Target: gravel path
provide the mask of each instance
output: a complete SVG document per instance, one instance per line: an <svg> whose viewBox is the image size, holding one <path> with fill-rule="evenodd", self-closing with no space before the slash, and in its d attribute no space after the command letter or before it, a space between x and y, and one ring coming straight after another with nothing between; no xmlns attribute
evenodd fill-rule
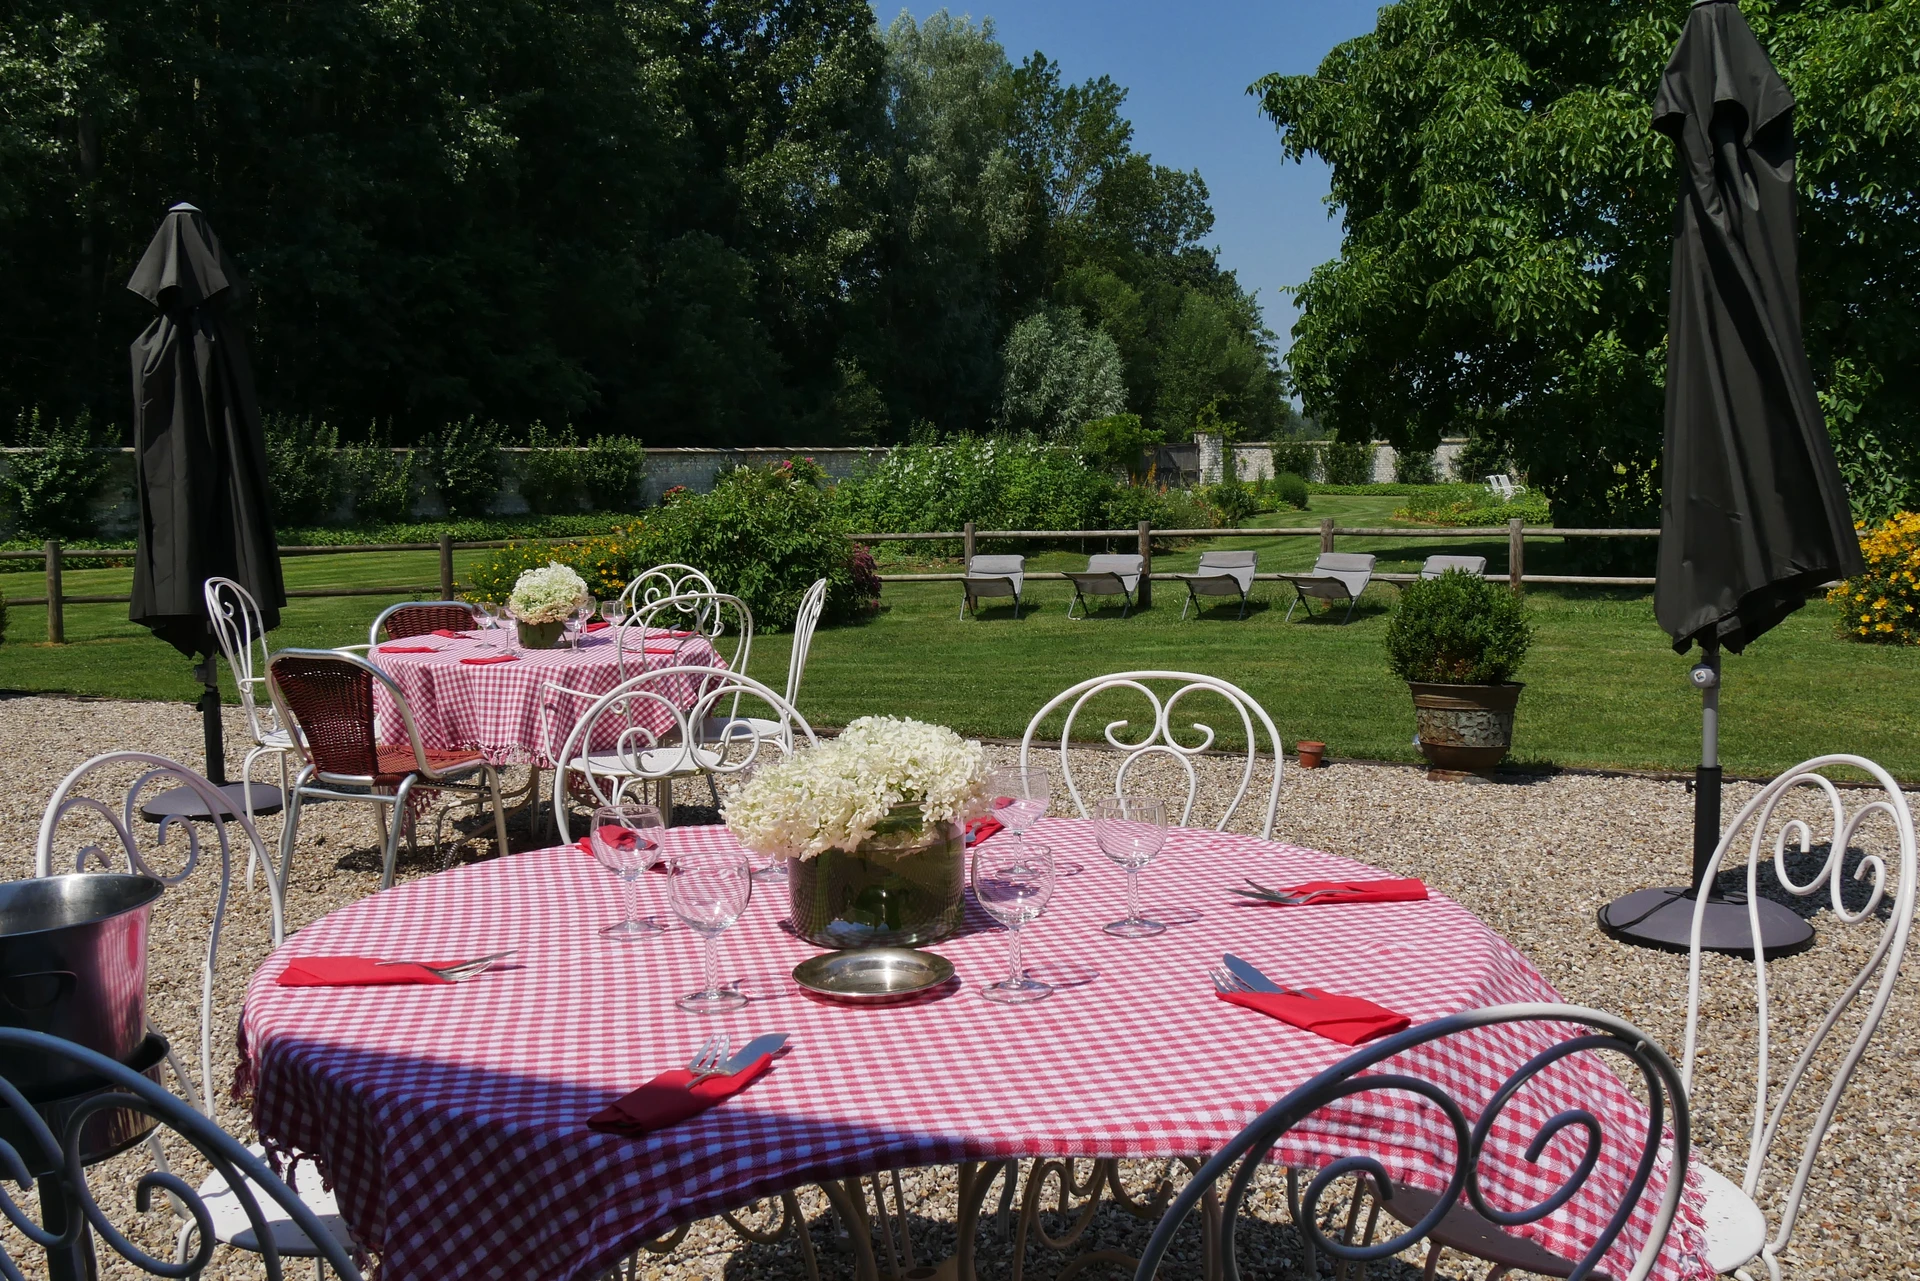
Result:
<svg viewBox="0 0 1920 1281"><path fill-rule="evenodd" d="M1613 945L1597 934L1592 914L1619 893L1677 879L1690 838L1691 804L1682 784L1644 779L1565 775L1485 786L1428 783L1418 769L1338 764L1319 771L1287 770L1275 836L1364 860L1397 874L1416 875L1469 907L1523 951L1568 1000L1619 1013L1651 1032L1678 1058L1685 1010L1685 959ZM1920 1278L1920 1215L1913 1203L1920 1162L1920 998L1910 980L1898 991L1815 1166L1802 1219L1783 1262L1790 1278ZM191 762L198 759L200 732L193 709L180 705L20 697L0 701L0 879L31 875L34 840L46 798L69 769L96 753L133 746ZM1694 1104L1696 1147L1738 1182L1750 1123L1754 1034L1750 964L1710 957L1702 1064ZM308 811L287 897L290 930L375 890L379 867L366 806L331 805ZM1813 950L1770 967L1777 1079L1870 952L1880 925L1843 928L1825 907L1813 915L1820 937ZM162 902L152 940L150 1008L179 1045L193 1043L202 950L217 880L203 868ZM214 1093L223 1125L247 1134L246 1111L229 1097L232 1036L246 979L270 949L265 894L236 891L227 915L216 976ZM799 1276L791 1245L750 1246L711 1222L697 1226L673 1255L643 1257L641 1276L660 1278ZM920 1261L951 1252L952 1172L926 1170L906 1178ZM1101 1246L1138 1247L1148 1226L1103 1210L1087 1238ZM1290 1228L1245 1239L1242 1259L1278 1266L1298 1253ZM845 1274L821 1197L804 1196L825 1275ZM1218 757L1200 761L1204 797L1230 796L1237 767ZM1790 1177L1798 1153L1783 1139L1769 1165L1768 1204ZM131 1208L117 1162L96 1172L102 1204ZM207 1275L260 1276L256 1259L223 1250ZM983 1233L983 1276L1007 1277L1007 1246ZM1883 852L1891 845L1885 829L1864 832L1857 846ZM410 861L402 851L402 877L432 872L430 854ZM1035 1251L1028 1265L1040 1277L1057 1271L1056 1257ZM1232 827L1258 832L1257 806L1244 804ZM1088 750L1075 768L1110 770L1110 757ZM1736 784L1725 801L1730 816L1754 789ZM1786 1128L1801 1130L1812 1104L1796 1108ZM157 1223L140 1238L160 1249L165 1226ZM269 847L278 840L278 818L261 823ZM229 721L228 745L245 742L238 719ZM70 860L78 821L60 844ZM1375 1277L1415 1273L1376 1266ZM1816 1078L1837 1056L1826 1053L1816 1065ZM1142 1184L1152 1172L1132 1169L1129 1179ZM1195 826L1217 816L1196 811Z"/></svg>

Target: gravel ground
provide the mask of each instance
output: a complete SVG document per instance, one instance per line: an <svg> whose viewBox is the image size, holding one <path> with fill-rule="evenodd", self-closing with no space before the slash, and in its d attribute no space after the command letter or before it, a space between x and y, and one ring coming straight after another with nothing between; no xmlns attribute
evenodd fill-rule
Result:
<svg viewBox="0 0 1920 1281"><path fill-rule="evenodd" d="M1613 945L1597 934L1592 914L1618 893L1676 879L1690 840L1691 804L1682 784L1641 778L1562 775L1477 785L1431 783L1409 768L1337 764L1315 772L1288 768L1275 835L1418 877L1469 907L1523 951L1568 1000L1616 1012L1650 1031L1678 1058L1686 1001L1684 959ZM1912 1195L1920 1174L1920 999L1911 981L1899 989L1813 1170L1802 1219L1783 1263L1790 1278L1920 1278L1920 1219ZM20 697L0 702L0 879L31 875L35 835L47 796L71 768L96 753L133 747L195 762L201 733L193 709L180 705ZM1755 1035L1750 964L1710 957L1703 1057L1693 1102L1696 1150L1738 1182L1751 1118ZM1812 950L1769 967L1777 1079L1875 946L1879 922L1844 929L1826 906L1812 913L1820 938ZM286 901L290 930L375 890L379 874L373 827L365 806L329 805L308 811ZM203 867L161 902L151 945L150 1008L180 1046L195 1042L200 965L217 877ZM236 890L226 918L216 976L214 1095L222 1123L237 1134L250 1132L244 1108L229 1097L233 1034L246 979L271 948L265 895ZM793 1245L748 1245L715 1222L697 1225L673 1254L642 1257L641 1276L658 1279L798 1276ZM950 1254L955 1192L951 1170L908 1174L904 1185L919 1262ZM1300 1251L1290 1228L1268 1228L1243 1236L1242 1260L1276 1276L1293 1267ZM801 1197L827 1277L847 1272L823 1198L811 1191ZM1810 1103L1796 1108L1768 1168L1767 1204L1790 1180ZM1104 1209L1083 1241L1104 1248L1137 1248L1150 1226ZM126 1159L97 1169L95 1191L110 1211L131 1215ZM1230 796L1238 766L1221 758L1201 759L1203 799ZM982 1276L1008 1277L1009 1247L983 1231ZM258 1276L257 1259L222 1250L208 1275ZM1112 758L1090 750L1075 760L1104 786ZM1885 824L1856 838L1857 847L1885 852L1892 843ZM436 870L430 851L412 860L402 851L403 878ZM1030 1250L1028 1266L1040 1277L1054 1274L1058 1257ZM1245 802L1231 826L1258 832L1258 805ZM156 1214L137 1238L159 1249L167 1231ZM69 862L86 821L75 819L58 845ZM115 799L135 774L126 768L94 795ZM1731 784L1726 801L1729 816L1755 789ZM171 854L149 855L161 866L178 867L184 842L176 836ZM1129 1167L1128 1184L1142 1189L1156 1171ZM240 721L229 719L228 744L245 742ZM261 823L269 847L277 843L278 819ZM1412 1276L1414 1270L1376 1266L1373 1276ZM1836 1054L1816 1061L1814 1089ZM1190 1259L1162 1274L1194 1275ZM485 855L484 839L459 856ZM1192 822L1214 821L1201 805Z"/></svg>

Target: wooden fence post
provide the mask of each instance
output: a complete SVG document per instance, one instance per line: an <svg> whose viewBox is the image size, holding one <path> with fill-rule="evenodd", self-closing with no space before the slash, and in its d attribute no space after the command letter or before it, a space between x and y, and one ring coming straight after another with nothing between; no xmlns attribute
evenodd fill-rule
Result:
<svg viewBox="0 0 1920 1281"><path fill-rule="evenodd" d="M1509 582L1512 593L1519 596L1523 592L1524 554L1523 521L1518 517L1510 519L1508 530L1509 542Z"/></svg>
<svg viewBox="0 0 1920 1281"><path fill-rule="evenodd" d="M971 519L963 523L963 564L962 568L963 572L970 570L971 562L975 554L975 524Z"/></svg>
<svg viewBox="0 0 1920 1281"><path fill-rule="evenodd" d="M1141 574L1136 591L1136 608L1143 610L1151 606L1151 525L1149 520L1141 520L1138 524L1138 552L1141 558Z"/></svg>
<svg viewBox="0 0 1920 1281"><path fill-rule="evenodd" d="M1334 522L1332 517L1323 517L1320 522L1320 552L1325 553L1330 553L1334 551Z"/></svg>
<svg viewBox="0 0 1920 1281"><path fill-rule="evenodd" d="M439 536L438 543L440 570L441 600L454 600L454 572L452 539L449 533L443 532Z"/></svg>
<svg viewBox="0 0 1920 1281"><path fill-rule="evenodd" d="M61 544L56 540L47 540L44 545L46 594L47 602L47 639L51 644L64 644L64 613L62 581L62 559Z"/></svg>

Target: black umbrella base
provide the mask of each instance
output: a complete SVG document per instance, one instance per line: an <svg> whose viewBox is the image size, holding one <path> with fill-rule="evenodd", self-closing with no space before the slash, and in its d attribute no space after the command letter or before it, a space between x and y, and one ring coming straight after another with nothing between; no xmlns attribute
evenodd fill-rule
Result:
<svg viewBox="0 0 1920 1281"><path fill-rule="evenodd" d="M1690 887L1670 887L1635 891L1603 907L1597 915L1600 927L1607 936L1619 942L1682 953L1690 952L1695 890ZM1745 894L1732 894L1708 900L1702 923L1702 950L1752 957L1754 945ZM1757 905L1763 955L1768 959L1805 950L1813 941L1814 931L1810 923L1774 901L1762 897Z"/></svg>
<svg viewBox="0 0 1920 1281"><path fill-rule="evenodd" d="M194 790L183 787L160 793L141 806L142 817L152 823L168 818L207 819L210 815L208 806ZM284 803L279 787L256 783L252 787L253 809L256 817L278 813ZM230 783L218 788L229 801L222 818L244 816L247 811L244 784Z"/></svg>

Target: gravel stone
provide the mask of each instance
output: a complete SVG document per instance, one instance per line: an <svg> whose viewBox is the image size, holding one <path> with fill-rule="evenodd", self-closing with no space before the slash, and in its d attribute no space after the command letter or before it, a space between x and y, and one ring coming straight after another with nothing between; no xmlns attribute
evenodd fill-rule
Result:
<svg viewBox="0 0 1920 1281"><path fill-rule="evenodd" d="M1622 892L1685 879L1693 806L1682 782L1573 773L1504 777L1492 786L1429 782L1418 768L1339 763L1308 772L1287 761L1274 836L1417 877L1467 906L1527 955L1567 1000L1614 1012L1636 1022L1680 1058L1687 992L1685 958L1615 945L1596 930L1594 912ZM1813 1168L1799 1224L1782 1261L1787 1277L1920 1279L1920 1080L1920 998L1910 980L1898 988ZM69 770L97 753L134 748L198 764L201 728L193 708L176 704L20 697L0 701L0 878L32 875L35 838L47 798ZM1696 1151L1739 1183L1752 1119L1757 1033L1751 963L1709 956L1693 1107ZM1876 945L1886 913L1854 927L1840 923L1825 892L1803 901L1781 892L1769 865L1761 889L1809 914L1820 934L1812 950L1770 964L1774 1088ZM218 849L207 848L197 869L161 900L151 941L149 1010L183 1052L196 1045L201 964L218 887ZM370 806L326 803L306 811L286 898L289 932L376 890L380 869ZM231 1097L234 1032L247 979L271 949L266 892L244 889L245 841L240 841L215 973L213 1102L219 1122L250 1140L247 1109ZM695 1225L669 1255L640 1255L638 1276L658 1279L803 1276L795 1240L751 1244L716 1219ZM1856 1009L1815 1062L1766 1164L1762 1201L1775 1221L1799 1158L1798 1143L1858 1022ZM937 1261L953 1251L956 1187L951 1169L905 1172L901 1181L917 1264ZM1298 1275L1302 1257L1277 1174L1260 1181L1253 1202L1265 1222L1242 1234L1242 1261L1264 1275ZM92 1184L104 1210L146 1248L171 1258L172 1232L165 1213L135 1214L130 1180L148 1167L130 1155L94 1168ZM1238 783L1242 759L1210 754L1195 759L1199 795L1190 824L1211 826ZM823 1195L810 1188L799 1194L824 1277L849 1274L848 1259ZM1106 1206L1075 1246L1136 1251L1154 1223ZM1789 857L1789 874L1804 881L1818 865L1831 824L1811 795L1782 809L1812 822L1813 855ZM135 824L144 853L165 872L184 866L186 836ZM111 829L98 818L70 816L55 844L60 870L88 835L110 850ZM1072 754L1085 793L1107 789L1117 757L1091 747ZM1010 1246L987 1220L979 1238L981 1276L1009 1277ZM1258 833L1270 771L1262 766L1229 826ZM1139 786L1184 792L1180 767L1161 759L1133 772ZM263 1276L256 1257L221 1249L206 1276ZM1855 837L1854 848L1891 859L1891 825L1875 819ZM429 874L440 866L424 824L419 854L401 854L400 878ZM1199 1241L1191 1229L1161 1275L1198 1275ZM117 807L139 770L129 765L90 793ZM1122 1177L1142 1197L1164 1171L1159 1163L1127 1163ZM489 825L473 822L474 841L448 849L447 858L490 857ZM1036 1276L1053 1276L1062 1258L1029 1242L1026 1267ZM237 769L246 727L228 712L229 769ZM1729 819L1756 787L1732 783L1724 801ZM521 816L513 831L515 849L542 845ZM1374 1277L1415 1277L1416 1267L1376 1264ZM1478 1277L1485 1269L1449 1261L1441 1275ZM279 818L259 824L267 848L278 849ZM1867 894L1850 880L1842 902L1856 910ZM37 1275L10 1228L0 1240ZM137 1275L109 1254L103 1275ZM995 763L1012 763L1016 748L990 745ZM1054 813L1072 812L1063 787L1055 786ZM1047 1215L1041 1226L1064 1234L1072 1221ZM182 1159L181 1172L197 1182L199 1168ZM1151 905L1154 868L1142 880ZM1855 806L1871 794L1844 793Z"/></svg>

